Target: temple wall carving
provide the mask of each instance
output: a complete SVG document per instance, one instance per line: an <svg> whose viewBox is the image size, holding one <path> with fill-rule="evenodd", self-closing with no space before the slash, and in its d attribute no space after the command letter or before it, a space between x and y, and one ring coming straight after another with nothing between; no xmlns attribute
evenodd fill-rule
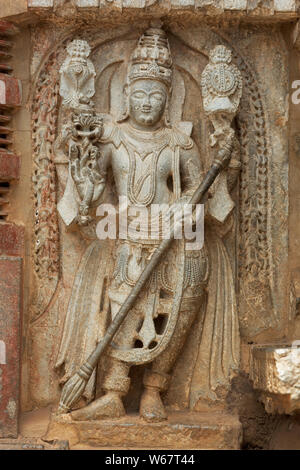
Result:
<svg viewBox="0 0 300 470"><path fill-rule="evenodd" d="M299 10L297 2L201 1L30 1L4 14L19 27L12 61L17 82L0 66L0 79L15 99L9 104L3 103L0 85L0 147L0 181L1 207L0 239L15 237L13 246L1 252L4 261L23 258L22 303L22 339L20 401L21 413L52 406L52 419L48 439L63 439L65 431L74 446L95 432L94 444L107 445L101 439L101 418L123 418L121 403L102 400L112 391L120 393L126 414L138 414L147 422L149 403L158 391L168 416L167 429L173 437L178 411L188 412L199 426L200 413L218 411L224 416L233 412L231 449L240 446L243 425L247 442L246 410L234 398L245 385L248 398L258 413L293 415L299 408L298 390L288 373L277 372L300 360L291 345L300 335L299 311L300 279L298 240L299 107L292 99L292 83L299 79L298 24ZM97 239L98 201L117 206L119 196L128 195L130 205L147 207L166 196L155 177L170 170L173 199L189 198L222 152L230 153L220 172L205 198L204 248L191 255L178 240L164 254L137 298L132 320L126 321L95 365L91 357L145 267L160 243L128 242ZM165 98L159 127L151 128L151 140L145 137L143 128L132 124L131 92L139 100L146 93ZM67 400L67 386L77 372L83 381L82 398L75 403ZM228 437L224 427L218 436L221 448ZM157 422L167 418L156 403ZM138 436L140 423L136 415L132 424ZM184 342L178 332L179 322L185 332ZM118 441L114 429L108 429L112 440ZM185 445L194 447L193 436L188 437ZM154 91L146 82L161 84ZM7 151L11 153L8 167L4 157ZM141 432L139 445L149 438ZM130 321L135 335L131 345ZM21 107L18 113L11 116L11 109ZM27 52L20 56L21 43ZM10 184L9 204L5 201ZM23 102L18 94L22 85ZM140 82L141 90L132 86Z"/></svg>

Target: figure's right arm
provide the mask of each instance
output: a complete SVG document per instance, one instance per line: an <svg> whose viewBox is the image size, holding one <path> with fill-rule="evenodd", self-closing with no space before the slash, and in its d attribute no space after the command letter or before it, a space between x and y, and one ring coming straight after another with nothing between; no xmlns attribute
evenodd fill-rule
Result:
<svg viewBox="0 0 300 470"><path fill-rule="evenodd" d="M110 144L103 144L99 146L99 156L97 160L97 172L101 178L101 184L96 187L95 190L93 199L92 203L94 204L98 203L103 194L107 181L107 174L108 170L111 165L112 149Z"/></svg>
<svg viewBox="0 0 300 470"><path fill-rule="evenodd" d="M107 172L111 159L111 145L108 143L102 143L94 136L92 141L85 147L81 145L77 138L76 131L69 126L60 142L60 147L64 154L67 158L69 166L69 175L63 198L59 201L58 209L67 226L74 223L78 225L86 225L91 222L92 218L89 214L91 208L96 206L102 197L106 186Z"/></svg>

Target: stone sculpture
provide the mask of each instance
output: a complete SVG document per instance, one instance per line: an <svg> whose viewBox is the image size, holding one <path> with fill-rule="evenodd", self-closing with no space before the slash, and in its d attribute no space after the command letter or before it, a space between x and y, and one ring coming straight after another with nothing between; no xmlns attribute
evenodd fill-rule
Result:
<svg viewBox="0 0 300 470"><path fill-rule="evenodd" d="M109 115L97 114L91 101L95 88L93 83L94 69L87 59L89 48L84 41L74 41L68 48L69 56L62 68L61 91L65 104L72 112L58 140L58 146L69 159L69 176L64 195L57 207L66 225L90 226L93 219L93 207L100 203L110 182L109 175L111 170L117 196L128 199L128 213L132 214L142 208L149 212L152 204L166 204L179 207L188 202L205 174L197 147L191 137L178 128L171 126L168 112L172 88L173 63L166 33L156 23L142 35L130 59L124 92L126 107L121 119L116 123ZM173 366L194 322L199 320L200 310L204 311L209 277L217 280L212 273L212 263L216 263L226 280L223 286L215 285L216 291L227 289L227 300L224 305L214 305L213 309L218 332L221 336L225 327L228 338L221 347L224 364L221 376L214 379L222 385L229 384L232 372L238 368L239 338L232 273L224 245L215 233L213 239L215 254L210 257L209 239L200 250L187 251L184 240L176 240L156 268L117 332L106 354L104 378L101 385L104 394L93 401L96 371L90 370L86 362L80 374L88 383L85 394L87 405L72 411L72 419L76 421L119 417L125 414L122 397L128 393L130 383L129 372L132 365L150 364L145 370L143 382L144 388L140 404L140 415L147 421L160 421L168 418L160 395L167 390ZM93 350L87 346L92 336L99 341L101 334L96 315L80 336L78 332L83 325L78 306L88 291L82 286L94 281L91 276L94 268L102 300L101 324L107 326L116 316L163 238L159 229L155 239L149 235L148 226L143 224L138 239L128 234L127 239L118 239L113 248L114 263L100 274L92 259L100 250L96 243L88 249L78 275L80 279L74 289L66 319L56 366L66 368L62 383L67 382L85 361ZM210 140L214 154L228 148L229 171L238 172L238 143L231 125L241 97L242 81L238 69L232 65L230 51L223 46L218 46L212 52L202 78L204 109L215 128ZM228 177L226 169L221 175L210 204L212 215L217 222L224 222L233 207L222 202L222 196L229 198L227 185ZM220 318L221 310L229 310L225 323L231 324L229 330ZM78 69L78 43L84 58ZM82 350L78 364L78 350L81 346ZM92 323L98 331L91 333ZM210 358L215 367L217 358ZM61 410L65 411L62 398ZM167 215L162 213L161 220Z"/></svg>
<svg viewBox="0 0 300 470"><path fill-rule="evenodd" d="M67 46L67 52L68 55L60 70L61 77L60 94L64 99L63 104L75 109L85 108L86 106L91 104L90 101L95 92L94 85L95 70L92 62L88 59L90 52L90 47L86 41L79 40L75 40Z"/></svg>
<svg viewBox="0 0 300 470"><path fill-rule="evenodd" d="M209 63L205 68L202 77L202 92L204 109L214 128L214 132L210 135L209 141L212 148L217 144L220 146L224 145L224 137L230 135L234 138L234 132L231 126L232 120L237 112L242 93L242 79L241 74L236 66L231 63L231 51L222 45L216 47L210 52ZM223 223L233 208L234 204L228 192L226 177L224 173L219 178L217 191L218 196L215 197L213 202L210 206L210 211L215 218ZM240 164L236 159L235 164L239 168Z"/></svg>

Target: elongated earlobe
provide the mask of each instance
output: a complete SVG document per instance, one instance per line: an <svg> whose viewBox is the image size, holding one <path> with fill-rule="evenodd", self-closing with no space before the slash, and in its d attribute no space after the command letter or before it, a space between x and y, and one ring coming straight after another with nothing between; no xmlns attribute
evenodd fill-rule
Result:
<svg viewBox="0 0 300 470"><path fill-rule="evenodd" d="M127 84L125 84L123 89L124 103L124 107L123 111L121 115L117 120L117 122L122 122L126 120L129 116L129 85Z"/></svg>
<svg viewBox="0 0 300 470"><path fill-rule="evenodd" d="M169 110L170 94L168 94L165 108L164 117L164 122L167 127L171 127L170 117Z"/></svg>
<svg viewBox="0 0 300 470"><path fill-rule="evenodd" d="M127 83L126 82L123 88L123 92L125 97L128 97L129 95L129 84Z"/></svg>

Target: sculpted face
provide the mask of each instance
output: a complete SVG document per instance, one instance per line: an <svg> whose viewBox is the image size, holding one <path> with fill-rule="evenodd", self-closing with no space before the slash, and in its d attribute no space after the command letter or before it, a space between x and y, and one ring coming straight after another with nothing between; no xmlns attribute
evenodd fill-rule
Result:
<svg viewBox="0 0 300 470"><path fill-rule="evenodd" d="M129 98L129 118L132 125L138 128L151 128L149 129L157 128L163 116L166 104L168 94L167 87L162 82L148 79L142 79L136 81L130 85L128 90Z"/></svg>

